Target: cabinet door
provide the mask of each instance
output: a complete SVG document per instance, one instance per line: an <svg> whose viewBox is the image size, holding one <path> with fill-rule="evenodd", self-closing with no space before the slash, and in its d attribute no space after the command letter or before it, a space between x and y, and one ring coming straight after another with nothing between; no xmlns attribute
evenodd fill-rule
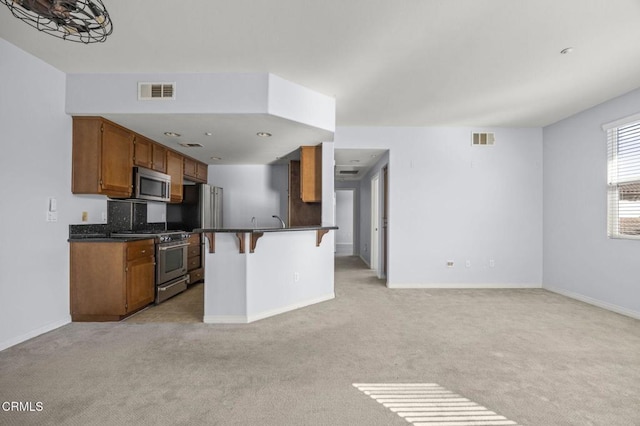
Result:
<svg viewBox="0 0 640 426"><path fill-rule="evenodd" d="M119 127L112 125L105 121L103 125L101 151L101 178L100 182L101 192L107 195L129 197L132 193L133 141L133 134Z"/></svg>
<svg viewBox="0 0 640 426"><path fill-rule="evenodd" d="M187 157L185 157L184 160L184 176L186 176L190 178L197 178L197 162L194 160Z"/></svg>
<svg viewBox="0 0 640 426"><path fill-rule="evenodd" d="M126 271L127 277L127 312L132 312L154 301L155 282L154 278L155 268L155 261L153 256L138 258L128 262Z"/></svg>
<svg viewBox="0 0 640 426"><path fill-rule="evenodd" d="M167 149L162 146L158 144L153 144L153 152L152 169L163 173L167 173L166 159L167 153Z"/></svg>
<svg viewBox="0 0 640 426"><path fill-rule="evenodd" d="M105 242L70 243L70 272L71 312L73 321L94 321L117 320L122 316L126 314L125 243Z"/></svg>
<svg viewBox="0 0 640 426"><path fill-rule="evenodd" d="M171 194L170 198L172 203L181 203L183 196L183 156L180 155L172 151L167 151L167 172L171 177Z"/></svg>
<svg viewBox="0 0 640 426"><path fill-rule="evenodd" d="M208 179L208 165L204 163L198 162L196 162L196 179L204 183L207 183Z"/></svg>
<svg viewBox="0 0 640 426"><path fill-rule="evenodd" d="M134 141L134 164L141 167L150 168L152 167L152 162L153 158L152 156L153 142L146 138L136 134Z"/></svg>
<svg viewBox="0 0 640 426"><path fill-rule="evenodd" d="M301 146L300 174L301 196L303 202L314 203L322 201L322 145L316 146Z"/></svg>

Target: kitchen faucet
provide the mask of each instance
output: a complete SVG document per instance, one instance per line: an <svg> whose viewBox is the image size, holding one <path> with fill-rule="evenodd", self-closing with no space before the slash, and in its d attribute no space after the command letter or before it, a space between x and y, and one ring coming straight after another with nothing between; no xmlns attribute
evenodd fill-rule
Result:
<svg viewBox="0 0 640 426"><path fill-rule="evenodd" d="M282 228L286 228L285 221L284 223L283 219L276 215L274 215L271 217L278 219L280 222L282 226Z"/></svg>

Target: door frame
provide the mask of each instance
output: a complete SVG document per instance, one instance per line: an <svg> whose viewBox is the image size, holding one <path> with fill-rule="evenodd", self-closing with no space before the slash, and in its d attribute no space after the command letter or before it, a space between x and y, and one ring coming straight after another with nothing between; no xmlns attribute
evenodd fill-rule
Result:
<svg viewBox="0 0 640 426"><path fill-rule="evenodd" d="M380 237L379 239L380 221L380 173L376 173L371 179L371 227L370 250L370 269L374 270L379 279L381 278L380 261Z"/></svg>

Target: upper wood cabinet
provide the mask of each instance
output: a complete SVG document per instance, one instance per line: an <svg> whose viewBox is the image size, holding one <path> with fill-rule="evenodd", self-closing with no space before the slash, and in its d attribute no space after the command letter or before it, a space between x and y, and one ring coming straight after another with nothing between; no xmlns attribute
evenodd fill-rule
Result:
<svg viewBox="0 0 640 426"><path fill-rule="evenodd" d="M208 175L208 168L207 164L195 160L188 157L184 157L184 176L193 181L198 182L207 183Z"/></svg>
<svg viewBox="0 0 640 426"><path fill-rule="evenodd" d="M167 148L141 135L136 135L134 143L134 165L150 169L164 173L166 173L166 162Z"/></svg>
<svg viewBox="0 0 640 426"><path fill-rule="evenodd" d="M167 171L166 159L167 155L167 150L164 146L154 143L152 149L152 164L151 168L156 171L166 173Z"/></svg>
<svg viewBox="0 0 640 426"><path fill-rule="evenodd" d="M183 156L173 151L167 151L166 160L167 169L166 173L171 176L171 192L170 197L171 203L178 203L182 202L183 196L183 179L184 169Z"/></svg>
<svg viewBox="0 0 640 426"><path fill-rule="evenodd" d="M133 158L134 165L151 169L153 162L153 148L155 144L153 141L147 138L140 135L136 135L134 141L134 160Z"/></svg>
<svg viewBox="0 0 640 426"><path fill-rule="evenodd" d="M102 194L113 197L130 197L132 193L132 170L133 164L134 134L126 129L100 117L73 117L72 181L72 193L81 194Z"/></svg>
<svg viewBox="0 0 640 426"><path fill-rule="evenodd" d="M322 201L322 145L316 146L301 146L300 174L300 190L302 201L309 203L316 203Z"/></svg>

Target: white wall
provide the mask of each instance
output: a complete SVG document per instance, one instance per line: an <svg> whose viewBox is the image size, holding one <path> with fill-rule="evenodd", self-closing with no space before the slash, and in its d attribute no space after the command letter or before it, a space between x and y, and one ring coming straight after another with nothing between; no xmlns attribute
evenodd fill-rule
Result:
<svg viewBox="0 0 640 426"><path fill-rule="evenodd" d="M640 240L607 239L607 149L605 132L601 129L602 124L634 114L640 113L640 89L544 128L544 287L585 301L640 318Z"/></svg>
<svg viewBox="0 0 640 426"><path fill-rule="evenodd" d="M335 211L334 172L335 168L334 151L334 142L322 142L322 199L323 201L321 207L321 224L324 226L335 226Z"/></svg>
<svg viewBox="0 0 640 426"><path fill-rule="evenodd" d="M0 158L0 219L3 225L3 243L0 247L0 350L57 327L70 321L69 300L69 271L68 224L81 222L81 212L87 211L91 222L100 224L102 211L106 212L106 198L97 196L73 196L70 191L71 173L71 118L64 113L65 91L65 74L0 39L0 94L0 126L3 132L2 154ZM58 222L52 223L45 222L48 196L58 199Z"/></svg>
<svg viewBox="0 0 640 426"><path fill-rule="evenodd" d="M280 227L280 222L271 216L278 215L287 223L288 187L288 166L284 165L271 166L257 165L218 165L209 167L208 181L212 185L223 187L223 224L225 228L247 228L252 226L251 218L256 217L259 227Z"/></svg>
<svg viewBox="0 0 640 426"><path fill-rule="evenodd" d="M488 286L521 287L542 286L542 130L538 129L392 128L337 127L334 148L389 148L389 257L388 286L393 287L413 287L446 286L479 287ZM470 131L495 131L497 145L490 147L471 147ZM362 184L360 194L362 204L367 203L366 184ZM446 267L447 260L454 260L454 268ZM361 245L367 242L361 233ZM466 260L471 261L471 267L465 267ZM490 259L494 259L494 267L490 267ZM367 213L361 212L363 222Z"/></svg>

